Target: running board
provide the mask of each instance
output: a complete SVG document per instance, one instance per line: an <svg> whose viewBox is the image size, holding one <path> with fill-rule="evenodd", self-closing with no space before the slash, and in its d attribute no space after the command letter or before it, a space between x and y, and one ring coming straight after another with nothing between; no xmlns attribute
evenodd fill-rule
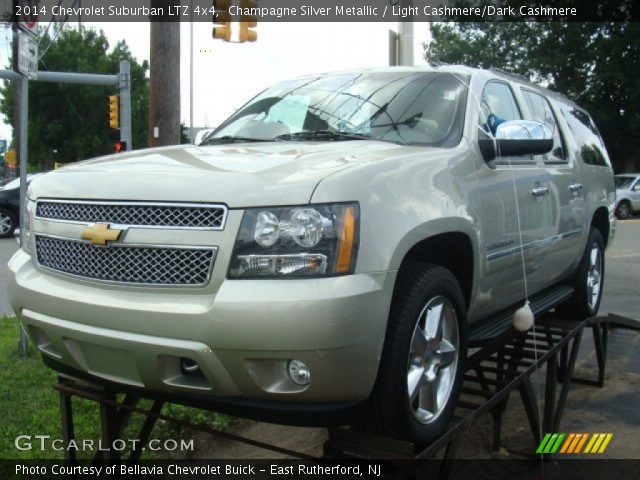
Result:
<svg viewBox="0 0 640 480"><path fill-rule="evenodd" d="M513 316L516 310L522 306L522 304L518 304L492 317L472 323L469 327L469 347L478 347L491 342L502 335L511 328ZM574 291L574 288L564 285L560 285L539 293L530 298L530 306L535 316L545 313L549 310L571 297Z"/></svg>

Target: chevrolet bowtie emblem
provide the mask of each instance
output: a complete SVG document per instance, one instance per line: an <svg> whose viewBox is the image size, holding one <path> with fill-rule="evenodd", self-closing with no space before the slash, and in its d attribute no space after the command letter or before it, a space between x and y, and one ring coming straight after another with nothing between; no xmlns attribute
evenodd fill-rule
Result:
<svg viewBox="0 0 640 480"><path fill-rule="evenodd" d="M85 228L82 233L82 238L89 241L95 245L105 245L109 242L118 240L123 231L120 229L111 229L109 224L103 223L96 223L95 225Z"/></svg>

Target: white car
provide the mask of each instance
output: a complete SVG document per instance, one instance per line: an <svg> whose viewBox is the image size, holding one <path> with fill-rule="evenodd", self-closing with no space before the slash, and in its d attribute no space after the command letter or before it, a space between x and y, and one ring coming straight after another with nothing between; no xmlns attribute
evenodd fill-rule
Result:
<svg viewBox="0 0 640 480"><path fill-rule="evenodd" d="M620 219L625 219L630 217L636 212L640 211L640 174L624 174L615 176L616 196L616 216Z"/></svg>

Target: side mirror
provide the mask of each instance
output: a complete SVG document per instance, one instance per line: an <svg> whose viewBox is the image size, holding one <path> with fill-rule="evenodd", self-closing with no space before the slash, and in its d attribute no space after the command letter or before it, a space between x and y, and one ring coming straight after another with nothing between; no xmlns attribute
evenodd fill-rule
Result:
<svg viewBox="0 0 640 480"><path fill-rule="evenodd" d="M203 138L207 136L209 134L214 131L214 129L208 128L200 130L196 133L193 143L197 146L198 145L202 142Z"/></svg>
<svg viewBox="0 0 640 480"><path fill-rule="evenodd" d="M494 139L487 134L481 135L479 142L480 149L486 161L490 161L498 157L521 156L537 155L547 153L551 151L553 147L553 135L551 130L545 125L536 121L522 120L505 121L497 126Z"/></svg>

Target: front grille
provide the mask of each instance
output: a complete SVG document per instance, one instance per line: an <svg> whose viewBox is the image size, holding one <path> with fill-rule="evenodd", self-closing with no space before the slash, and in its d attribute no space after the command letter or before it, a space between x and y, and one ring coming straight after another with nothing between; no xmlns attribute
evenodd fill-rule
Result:
<svg viewBox="0 0 640 480"><path fill-rule="evenodd" d="M37 203L36 210L36 217L45 219L84 222L91 223L100 222L131 226L148 226L223 229L227 209L221 205L197 205L130 203L74 202L66 202L44 200Z"/></svg>
<svg viewBox="0 0 640 480"><path fill-rule="evenodd" d="M205 249L146 246L117 246L99 247L88 243L36 235L35 245L38 264L46 268L71 275L103 281L138 284L189 286L201 286L207 283L216 255L215 247Z"/></svg>

